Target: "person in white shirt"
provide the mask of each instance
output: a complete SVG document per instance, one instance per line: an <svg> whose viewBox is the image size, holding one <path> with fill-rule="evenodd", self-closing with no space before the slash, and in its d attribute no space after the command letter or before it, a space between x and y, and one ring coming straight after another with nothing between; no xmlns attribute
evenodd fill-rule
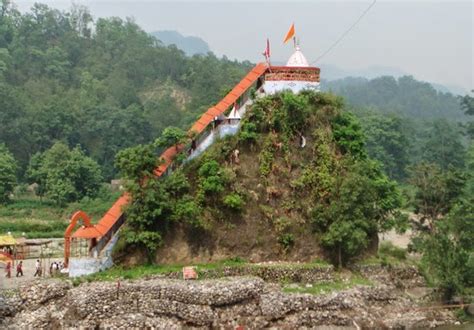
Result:
<svg viewBox="0 0 474 330"><path fill-rule="evenodd" d="M34 275L35 278L38 275L39 278L41 275L41 264L39 259L38 259L35 264L36 271Z"/></svg>

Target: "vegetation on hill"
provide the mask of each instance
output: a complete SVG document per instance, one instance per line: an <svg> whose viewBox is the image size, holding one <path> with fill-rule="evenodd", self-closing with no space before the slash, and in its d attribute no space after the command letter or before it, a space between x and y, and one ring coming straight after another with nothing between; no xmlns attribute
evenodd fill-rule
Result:
<svg viewBox="0 0 474 330"><path fill-rule="evenodd" d="M192 36L184 36L177 31L155 31L150 34L155 37L162 42L167 46L172 45L176 45L177 48L184 51L186 55L191 56L199 54L204 55L211 51L210 50L209 46L205 41L198 37Z"/></svg>
<svg viewBox="0 0 474 330"><path fill-rule="evenodd" d="M10 195L11 195L16 184L16 169L17 165L15 160L13 156L9 151L4 144L0 144L0 204L7 203L10 199Z"/></svg>
<svg viewBox="0 0 474 330"><path fill-rule="evenodd" d="M332 81L328 81L323 84L323 89L345 97L347 101L351 106L372 108L383 113L394 113L411 118L431 120L435 118L444 118L454 120L464 120L465 118L460 110L459 97L450 94L437 91L429 83L417 81L412 76L404 76L397 79L390 76L382 76L371 80L364 78L354 78L350 77Z"/></svg>
<svg viewBox="0 0 474 330"><path fill-rule="evenodd" d="M101 182L115 177L120 169L134 201L127 208L127 223L119 247L130 246L147 251L150 260L181 237L189 243L193 254L203 253L209 258L239 255L250 260L307 259L324 254L338 266L352 262L376 243L377 233L392 228L403 228L406 222L400 213L401 205L419 215L411 224L416 236L411 248L422 253L422 265L433 282L447 297L472 291L474 270L473 209L473 98L437 92L428 84L417 81L410 77L342 80L324 83L322 87L345 97L351 112L344 108L341 97L323 93L282 94L257 100L243 122L239 135L220 140L199 158L187 163L162 180L152 175L160 149L183 142L184 130L207 108L223 96L251 68L251 63L219 59L211 53L189 57L175 46L166 47L129 19L99 18L95 22L86 7L73 5L70 11L63 12L35 3L30 12L22 14L13 8L10 0L0 0L0 204L0 231L32 237L61 237L73 210L83 209L97 220L111 205L115 197ZM26 183L36 182L36 197L26 194ZM239 163L229 156L237 149L241 152ZM300 148L301 135L306 136L307 146ZM403 195L394 179L403 186Z"/></svg>
<svg viewBox="0 0 474 330"><path fill-rule="evenodd" d="M166 47L154 37L149 35L131 20L124 20L117 18L100 18L94 21L87 8L73 4L71 11L63 12L41 4L34 4L30 12L22 14L16 11L9 0L0 0L0 143L4 143L17 160L19 167L19 180L25 181L24 173L34 153L47 151L58 140L72 148L79 144L84 152L98 162L106 179L113 178L116 173L113 164L114 155L123 148L153 141L165 127L172 125L182 127L189 125L209 106L215 102L247 72L251 66L250 62L241 63L224 58L220 59L211 54L188 57L174 46Z"/></svg>
<svg viewBox="0 0 474 330"><path fill-rule="evenodd" d="M463 168L457 169L451 166L446 169L436 165L423 163L414 168L410 181L416 186L416 193L414 203L417 213L421 215L421 222L426 225L421 227L416 238L413 242L413 249L423 253L422 264L428 277L436 286L440 288L445 300L449 300L453 295L464 295L468 301L473 299L474 295L474 158L474 145L471 138ZM467 96L463 99L465 106L466 115L474 115L474 103L472 97Z"/></svg>
<svg viewBox="0 0 474 330"><path fill-rule="evenodd" d="M269 230L269 247L279 246L283 256L296 245L298 240L319 242L339 267L362 253L377 236L378 232L392 228L402 219L397 211L402 202L395 183L387 178L379 165L368 157L364 148L364 136L356 118L343 110L342 100L330 94L308 93L297 95L285 93L257 100L242 123L242 131L236 136L227 138L217 143L205 154L163 179L154 178L151 173L156 164L152 145L139 146L119 152L116 163L130 182L128 189L134 200L127 209L127 229L124 236L127 243L139 247L145 247L150 255L161 245L168 230L178 223L201 230L202 237L216 235L216 228L230 221L237 227L246 222L252 230ZM241 150L242 162L229 164L234 149ZM309 143L302 149L298 142L303 134ZM239 232L252 240L252 233Z"/></svg>

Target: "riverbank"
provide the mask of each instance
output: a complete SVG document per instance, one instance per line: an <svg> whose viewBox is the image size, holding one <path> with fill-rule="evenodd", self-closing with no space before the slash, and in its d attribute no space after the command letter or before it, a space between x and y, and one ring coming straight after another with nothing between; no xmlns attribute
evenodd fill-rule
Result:
<svg viewBox="0 0 474 330"><path fill-rule="evenodd" d="M286 278L286 274L298 274L293 267L280 267L275 264L261 268L252 265L268 276L235 276L231 271L213 275L208 271L207 279L188 281L177 279L175 273L153 275L134 280L84 282L74 286L70 280L51 280L39 281L21 288L5 298L4 319L3 326L18 328L64 328L68 327L133 328L153 327L158 328L179 328L192 326L200 328L227 327L263 328L268 327L287 328L329 326L380 328L425 328L459 323L453 310L426 307L434 304L432 290L426 287L423 279L414 267L406 266L391 268L376 266L365 266L351 272L336 272L325 267L311 269L305 268L300 269L309 281L295 281L295 275ZM321 283L329 285L329 291L321 290ZM319 278L308 277L308 274L325 274ZM273 274L280 274L276 281ZM365 281L353 281L356 277ZM275 273L269 273L269 269L274 269ZM209 278L215 275L220 278Z"/></svg>

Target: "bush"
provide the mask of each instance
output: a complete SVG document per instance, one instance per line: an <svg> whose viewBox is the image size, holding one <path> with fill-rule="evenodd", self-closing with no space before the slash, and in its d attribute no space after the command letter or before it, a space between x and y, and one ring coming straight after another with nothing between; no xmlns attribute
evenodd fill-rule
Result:
<svg viewBox="0 0 474 330"><path fill-rule="evenodd" d="M289 233L285 233L280 235L279 234L278 241L283 247L285 251L286 251L292 247L294 245L295 241L293 234Z"/></svg>
<svg viewBox="0 0 474 330"><path fill-rule="evenodd" d="M246 144L251 144L256 142L258 136L256 124L248 121L244 121L241 127L240 133L239 135L240 141L241 141Z"/></svg>
<svg viewBox="0 0 474 330"><path fill-rule="evenodd" d="M232 193L224 197L223 202L225 206L235 211L242 211L244 203L243 199L242 198L239 194L235 193Z"/></svg>
<svg viewBox="0 0 474 330"><path fill-rule="evenodd" d="M350 113L344 112L334 118L331 123L333 132L334 139L342 151L343 153L347 153L357 158L366 158L365 141L365 137L361 127L358 121L355 116Z"/></svg>
<svg viewBox="0 0 474 330"><path fill-rule="evenodd" d="M225 175L223 173L218 162L214 160L208 160L203 163L199 169L198 172L200 184L200 189L206 194L210 195L214 195L223 191L226 183Z"/></svg>

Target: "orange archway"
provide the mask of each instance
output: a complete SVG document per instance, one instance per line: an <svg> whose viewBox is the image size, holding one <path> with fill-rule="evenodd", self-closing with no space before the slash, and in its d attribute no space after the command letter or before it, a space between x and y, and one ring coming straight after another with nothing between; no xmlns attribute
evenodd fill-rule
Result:
<svg viewBox="0 0 474 330"><path fill-rule="evenodd" d="M75 226L76 226L77 222L82 219L83 222L85 227L93 227L93 226L89 217L85 212L81 211L76 211L71 218L70 223L65 232L64 239L65 239L64 250L64 259L65 267L68 267L70 254L71 242L71 236Z"/></svg>

